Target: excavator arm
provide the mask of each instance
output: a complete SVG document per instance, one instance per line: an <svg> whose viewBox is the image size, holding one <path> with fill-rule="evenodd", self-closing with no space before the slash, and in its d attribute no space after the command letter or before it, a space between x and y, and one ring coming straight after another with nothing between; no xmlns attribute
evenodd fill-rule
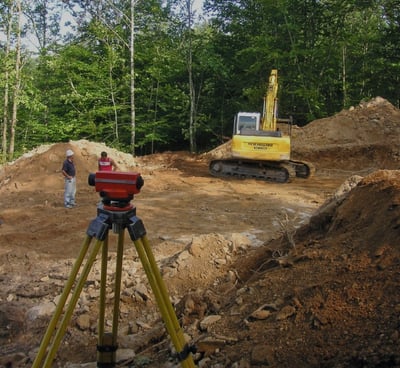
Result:
<svg viewBox="0 0 400 368"><path fill-rule="evenodd" d="M278 82L278 72L275 68L271 72L267 89L266 94L264 97L263 116L262 116L260 129L264 131L277 131L277 104Z"/></svg>

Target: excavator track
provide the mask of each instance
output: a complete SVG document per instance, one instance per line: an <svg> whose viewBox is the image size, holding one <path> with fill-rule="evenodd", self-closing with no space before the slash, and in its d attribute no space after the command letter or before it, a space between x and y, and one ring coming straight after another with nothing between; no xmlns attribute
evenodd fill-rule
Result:
<svg viewBox="0 0 400 368"><path fill-rule="evenodd" d="M242 179L256 179L271 182L284 183L288 182L296 175L294 170L289 164L289 166L273 162L261 161L250 161L231 159L224 160L213 160L209 166L209 170L212 175L218 177L228 177Z"/></svg>
<svg viewBox="0 0 400 368"><path fill-rule="evenodd" d="M307 178L312 175L313 169L309 164L303 162L297 161L274 162L272 161L251 161L232 159L226 159L222 160L214 160L209 163L209 171L213 176L218 177L245 179L252 179L263 180L268 182L283 183L290 182L294 177Z"/></svg>
<svg viewBox="0 0 400 368"><path fill-rule="evenodd" d="M291 160L287 162L293 167L294 167L296 173L296 177L306 179L314 175L315 171L315 169L314 165L309 162L303 161L295 161Z"/></svg>

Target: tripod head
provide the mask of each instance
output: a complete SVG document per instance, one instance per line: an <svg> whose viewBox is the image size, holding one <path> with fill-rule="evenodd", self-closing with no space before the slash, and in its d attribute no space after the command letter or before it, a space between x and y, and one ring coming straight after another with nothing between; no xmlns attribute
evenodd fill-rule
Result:
<svg viewBox="0 0 400 368"><path fill-rule="evenodd" d="M139 193L144 184L144 181L142 177L139 173L128 172L98 171L99 172L89 174L88 179L88 184L95 187L96 193L98 191L104 205L120 208L124 208L128 206L134 195Z"/></svg>

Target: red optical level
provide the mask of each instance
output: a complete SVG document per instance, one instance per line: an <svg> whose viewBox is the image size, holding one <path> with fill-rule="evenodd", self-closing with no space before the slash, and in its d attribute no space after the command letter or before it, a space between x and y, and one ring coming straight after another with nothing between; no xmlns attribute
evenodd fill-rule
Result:
<svg viewBox="0 0 400 368"><path fill-rule="evenodd" d="M127 172L105 172L100 171L93 174L89 174L88 181L89 185L94 186L97 193L99 191L100 196L111 201L118 201L122 200L124 201L132 199L134 194L138 194L144 183L143 179L139 173Z"/></svg>

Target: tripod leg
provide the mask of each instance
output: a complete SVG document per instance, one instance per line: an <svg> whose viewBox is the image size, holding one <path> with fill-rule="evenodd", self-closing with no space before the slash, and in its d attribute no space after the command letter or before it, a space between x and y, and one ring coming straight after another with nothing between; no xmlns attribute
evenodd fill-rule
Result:
<svg viewBox="0 0 400 368"><path fill-rule="evenodd" d="M194 367L194 362L191 354L190 353L194 351L193 346L189 346L185 343L184 336L173 308L168 296L167 290L157 266L148 241L146 235L146 231L142 221L135 215L129 218L130 224L127 226L130 236L134 243L154 293L157 301L166 326L176 350L180 361L183 367Z"/></svg>
<svg viewBox="0 0 400 368"><path fill-rule="evenodd" d="M155 258L151 249L150 242L145 234L142 238L143 245L152 270L154 275L155 275L156 281L159 286L164 303L168 311L169 316L178 338L181 343L179 348L178 352L180 360L187 364L183 365L186 367L194 367L194 363L191 355L189 355L190 352L184 338L183 332L180 325L178 320L174 309L170 300L168 292L163 279L157 265Z"/></svg>
<svg viewBox="0 0 400 368"><path fill-rule="evenodd" d="M53 333L56 328L58 322L63 310L67 299L80 268L82 264L84 258L88 250L92 238L91 236L87 236L82 246L78 257L76 260L72 270L62 293L54 314L50 322L45 334L43 338L36 357L33 363L32 368L38 368L45 354Z"/></svg>
<svg viewBox="0 0 400 368"><path fill-rule="evenodd" d="M147 258L149 261L150 267L158 285L164 302L168 310L169 315L171 316L171 320L173 324L174 329L181 332L181 328L177 319L176 315L169 298L167 289L159 271L156 261L153 254L151 250L150 244L146 235L145 234L142 238L143 247L145 251Z"/></svg>
<svg viewBox="0 0 400 368"><path fill-rule="evenodd" d="M182 367L195 367L194 362L186 343L176 315L168 296L167 290L160 273L156 265L155 259L152 253L146 236L144 236L140 239L134 240L134 243L149 281L161 312L166 326L179 357Z"/></svg>
<svg viewBox="0 0 400 368"><path fill-rule="evenodd" d="M113 330L113 344L117 346L118 325L119 319L120 293L121 289L122 271L123 254L124 242L124 229L120 229L118 236L118 246L117 253L116 272L115 281L114 300L113 327L112 332Z"/></svg>
<svg viewBox="0 0 400 368"><path fill-rule="evenodd" d="M123 248L124 244L124 230L120 229L118 233L118 244L116 266L114 294L113 318L112 327L112 333L105 333L104 322L105 312L105 284L106 280L102 278L102 285L104 285L101 289L100 297L101 301L100 309L99 332L98 342L97 351L98 349L97 358L97 367L114 367L116 363L116 356L118 332L119 316L120 295L122 275ZM102 275L106 274L107 266L107 254L103 247Z"/></svg>
<svg viewBox="0 0 400 368"><path fill-rule="evenodd" d="M97 351L98 349L97 357L98 363L104 359L102 355L102 348L105 344L104 338L105 330L105 307L106 291L107 271L108 259L107 261L108 253L108 238L106 238L103 245L102 252L101 272L99 304L99 310L98 333L98 342Z"/></svg>
<svg viewBox="0 0 400 368"><path fill-rule="evenodd" d="M100 248L104 241L102 240L97 240L88 258L84 268L77 284L75 290L72 295L64 316L62 320L59 328L56 334L52 345L49 350L49 352L42 368L49 368L51 365L57 350L65 333L65 331L70 320L79 297L82 290L85 282L95 260Z"/></svg>

